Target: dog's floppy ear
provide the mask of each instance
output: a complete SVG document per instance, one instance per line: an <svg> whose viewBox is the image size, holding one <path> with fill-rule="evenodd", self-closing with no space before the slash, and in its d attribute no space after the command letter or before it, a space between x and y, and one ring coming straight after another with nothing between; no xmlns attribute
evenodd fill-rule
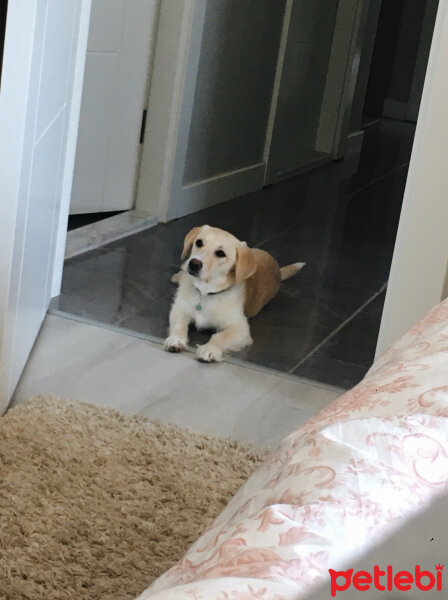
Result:
<svg viewBox="0 0 448 600"><path fill-rule="evenodd" d="M201 229L201 227L195 227L189 231L186 236L184 242L183 250L181 255L181 259L183 260L187 257L191 250L192 245L195 238L199 233Z"/></svg>
<svg viewBox="0 0 448 600"><path fill-rule="evenodd" d="M251 249L246 246L248 245L244 242L238 247L236 251L235 274L235 279L237 284L239 284L243 281L249 278L255 271L257 267L256 263L255 258Z"/></svg>

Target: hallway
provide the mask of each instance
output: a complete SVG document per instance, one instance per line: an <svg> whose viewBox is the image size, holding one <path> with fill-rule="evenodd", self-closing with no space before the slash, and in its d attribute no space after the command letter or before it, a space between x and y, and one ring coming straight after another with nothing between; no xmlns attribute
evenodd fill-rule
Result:
<svg viewBox="0 0 448 600"><path fill-rule="evenodd" d="M68 260L65 265L61 295L53 301L52 309L104 324L127 329L152 338L165 338L169 309L174 288L169 279L178 268L183 239L190 228L207 223L230 231L249 245L259 247L271 252L281 265L296 261L307 262L306 267L294 278L284 283L279 294L251 323L254 346L235 355L236 359L304 378L344 388L351 387L363 377L373 360L415 128L414 124L384 119L365 126L364 146L355 172L348 173L355 157L325 165L309 173L289 179L264 189L145 231ZM193 331L190 344L204 341L207 334Z"/></svg>

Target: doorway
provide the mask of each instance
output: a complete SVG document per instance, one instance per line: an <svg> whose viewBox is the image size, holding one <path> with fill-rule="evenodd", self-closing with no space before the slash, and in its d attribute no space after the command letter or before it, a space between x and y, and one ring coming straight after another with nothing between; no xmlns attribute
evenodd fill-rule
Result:
<svg viewBox="0 0 448 600"><path fill-rule="evenodd" d="M250 324L254 345L231 359L344 388L354 385L363 377L373 359L406 178L414 131L413 124L385 122L367 130L358 170L351 175L345 171L344 161L325 165L318 169L142 232L67 261L64 272L62 291L53 308L59 310L128 330L160 341L166 336L169 312L175 287L169 279L178 270L184 235L193 227L207 223L230 231L249 245L269 251L282 265L301 260L307 264L297 276L284 283L279 294ZM207 333L191 331L191 345L206 342Z"/></svg>
<svg viewBox="0 0 448 600"><path fill-rule="evenodd" d="M319 154L312 170L305 159L306 173L300 168L272 169L274 185L264 188L266 146L262 144L264 154L242 169L236 162L215 178L202 169L214 164L208 153L192 154L192 136L199 148L211 148L198 134L213 136L213 120L202 132L198 126L212 117L205 109L203 94L214 84L219 91L219 79L202 78L205 68L199 68L197 81L188 80L186 94L191 101L186 128L174 141L172 160L175 166L181 156L182 176L173 175L169 186L165 177L165 207L161 213L166 223L67 261L62 289L53 309L126 329L160 341L165 335L173 288L169 279L178 267L183 237L191 227L208 223L231 231L250 245L268 250L282 263L301 261L308 263L295 279L285 283L279 296L252 322L254 346L231 359L344 388L360 381L373 360L414 135L414 123L380 115L367 124L362 107L368 104L378 44L377 36L366 36L367 25L376 19L375 31L380 32L384 14L372 10L372 3L351 3L352 17L358 33L364 32L362 48L351 27L350 40L344 45L345 71L329 50L323 52L322 64L336 72L340 91L352 98L350 114L329 110L322 76L318 78L312 96L320 111L304 112L313 133L299 140L298 147L308 139L327 142L324 162ZM226 30L227 17L222 2L216 5L211 40L200 38L194 59L201 66L201 48L214 65L215 61L205 49ZM287 48L289 30L282 19L269 18L276 28L280 50ZM347 81L347 58L356 56L360 66L355 78ZM337 10L327 24L333 35L344 33ZM207 12L191 14L192 38L196 28L207 22ZM279 60L271 61L270 74L281 97L282 79L276 77ZM328 126L316 126L311 116L318 112ZM191 164L195 175L184 180L184 165ZM234 160L236 155L217 153L218 159ZM204 340L202 333L192 333L192 343ZM226 141L227 130L218 130L217 139ZM274 141L275 119L267 120ZM147 182L140 182L139 194L149 190ZM321 24L317 1L314 23ZM153 158L150 141L143 152ZM289 28L295 3L290 3ZM357 140L358 146L350 150L350 140ZM183 74L189 74L189 65L185 63ZM161 194L147 195L151 202ZM155 159L152 164L164 173ZM264 109L268 117L272 104ZM184 20L178 15L180 28Z"/></svg>
<svg viewBox="0 0 448 600"><path fill-rule="evenodd" d="M334 149L322 147L319 128L324 126L324 114L327 109L324 97L326 89L328 94L327 78L331 75L330 59L332 51L339 42L336 29L337 12L341 9L337 0L317 2L290 2L286 7L284 26L288 31L282 35L283 46L280 52L277 68L278 88L273 95L273 99L265 144L265 154L266 166L264 184L269 184L298 173L329 159ZM303 94L304 89L308 90L308 94Z"/></svg>
<svg viewBox="0 0 448 600"><path fill-rule="evenodd" d="M426 0L422 2L413 2L409 0L399 0L395 2L381 1L376 38L364 106L364 122L381 117L416 122L418 114L438 5L438 0Z"/></svg>

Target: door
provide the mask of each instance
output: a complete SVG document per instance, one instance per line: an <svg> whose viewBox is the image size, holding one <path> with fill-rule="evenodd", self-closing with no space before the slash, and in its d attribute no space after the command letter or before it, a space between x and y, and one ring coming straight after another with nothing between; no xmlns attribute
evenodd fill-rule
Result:
<svg viewBox="0 0 448 600"><path fill-rule="evenodd" d="M147 125L137 199L137 209L157 214L161 221L171 220L218 202L261 188L263 184L265 164L263 159L266 127L269 113L285 7L285 0L194 0L171 0L161 4L154 67L149 99Z"/></svg>
<svg viewBox="0 0 448 600"><path fill-rule="evenodd" d="M252 0L171 0L162 2L155 54L153 78L149 97L147 127L137 197L137 208L158 215L160 221L168 221L258 189L300 166L308 167L322 157L341 158L344 154L359 59L359 45L365 24L366 0L260 0L256 3ZM266 181L265 174L271 146L273 150ZM277 111L281 117L276 121Z"/></svg>
<svg viewBox="0 0 448 600"><path fill-rule="evenodd" d="M39 330L50 300L52 279L55 269L55 258L59 237L58 232L66 226L79 112L80 93L90 10L90 0L13 0L9 1L0 93L0 319L0 412L6 409Z"/></svg>
<svg viewBox="0 0 448 600"><path fill-rule="evenodd" d="M280 57L278 89L275 99L271 137L268 150L265 182L269 183L288 176L328 155L315 149L322 102L325 88L338 4L338 0L295 0L288 3L287 27L284 50Z"/></svg>
<svg viewBox="0 0 448 600"><path fill-rule="evenodd" d="M134 185L139 154L139 142L151 50L153 43L156 10L159 0L92 0L92 7L77 150L70 213L74 214L131 209L133 205Z"/></svg>

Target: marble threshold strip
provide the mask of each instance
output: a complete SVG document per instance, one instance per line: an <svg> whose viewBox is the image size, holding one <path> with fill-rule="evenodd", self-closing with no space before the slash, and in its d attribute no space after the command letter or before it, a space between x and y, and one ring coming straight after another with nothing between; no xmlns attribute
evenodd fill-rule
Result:
<svg viewBox="0 0 448 600"><path fill-rule="evenodd" d="M97 248L104 245L155 226L158 222L157 216L147 212L135 210L131 210L97 221L88 225L71 230L67 234L65 253L65 260Z"/></svg>

